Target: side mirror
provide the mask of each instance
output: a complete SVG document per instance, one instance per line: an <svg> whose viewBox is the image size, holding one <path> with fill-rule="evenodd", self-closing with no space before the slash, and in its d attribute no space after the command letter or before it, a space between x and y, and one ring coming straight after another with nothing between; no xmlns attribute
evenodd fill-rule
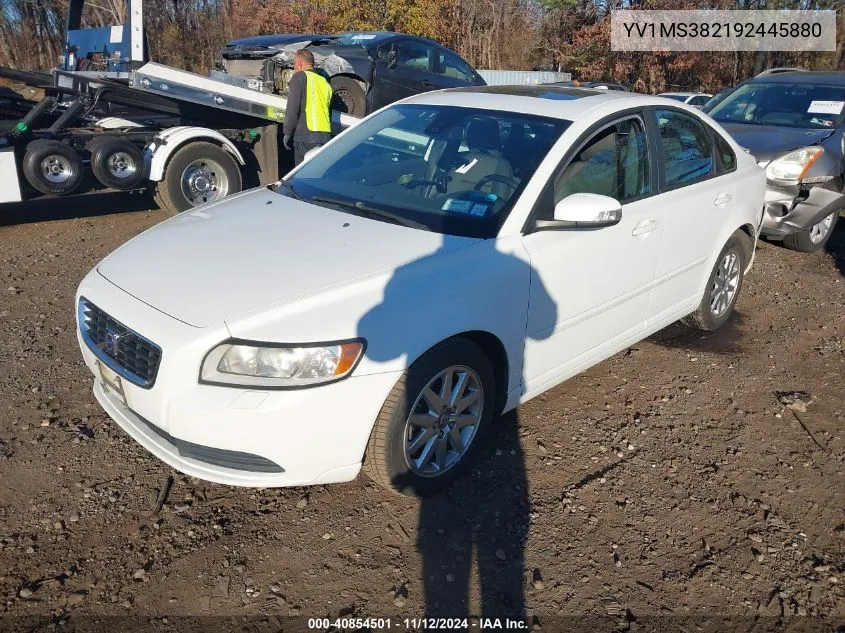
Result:
<svg viewBox="0 0 845 633"><path fill-rule="evenodd" d="M554 220L538 220L535 227L539 230L592 229L611 226L620 223L622 216L622 206L616 199L607 196L589 193L577 193L566 197L557 203L554 210Z"/></svg>
<svg viewBox="0 0 845 633"><path fill-rule="evenodd" d="M318 153L321 148L322 147L316 147L309 150L304 154L303 158L303 162L305 162L309 160L317 153Z"/></svg>

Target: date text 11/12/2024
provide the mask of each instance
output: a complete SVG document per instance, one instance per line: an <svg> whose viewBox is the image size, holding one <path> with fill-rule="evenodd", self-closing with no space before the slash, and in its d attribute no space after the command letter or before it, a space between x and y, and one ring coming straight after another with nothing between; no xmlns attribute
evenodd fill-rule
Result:
<svg viewBox="0 0 845 633"><path fill-rule="evenodd" d="M525 630L529 628L527 622L521 619L501 618L404 618L400 619L382 618L308 618L308 629L315 630L326 630L332 628L343 630L355 630L364 628L376 631L403 630L461 630L476 629L481 631L486 630Z"/></svg>

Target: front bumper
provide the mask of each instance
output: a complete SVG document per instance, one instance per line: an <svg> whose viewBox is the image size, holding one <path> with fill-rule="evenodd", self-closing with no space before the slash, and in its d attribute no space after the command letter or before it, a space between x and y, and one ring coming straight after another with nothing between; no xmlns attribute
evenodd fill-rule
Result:
<svg viewBox="0 0 845 633"><path fill-rule="evenodd" d="M275 391L200 385L197 380L203 355L215 344L228 337L227 329L195 328L178 321L137 300L93 272L83 281L79 292L113 317L162 346L162 359L154 386L146 389L124 380L120 382L126 400L101 380L98 359L77 331L84 361L95 376L94 395L105 411L123 430L155 456L185 474L221 484L254 487L278 487L347 481L357 477L372 426L385 399L401 373L394 372L353 377L327 385L305 389Z"/></svg>
<svg viewBox="0 0 845 633"><path fill-rule="evenodd" d="M768 185L765 196L762 235L779 238L808 229L832 213L845 208L845 194L820 187L812 187L806 199L799 199L797 187L788 189L775 187Z"/></svg>

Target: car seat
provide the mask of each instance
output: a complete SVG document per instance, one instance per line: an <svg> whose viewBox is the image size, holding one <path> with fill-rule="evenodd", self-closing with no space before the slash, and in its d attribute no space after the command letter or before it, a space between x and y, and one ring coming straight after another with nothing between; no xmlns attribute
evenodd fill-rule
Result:
<svg viewBox="0 0 845 633"><path fill-rule="evenodd" d="M447 194L465 190L472 190L484 176L497 175L513 179L513 170L511 164L503 155L501 149L501 141L498 122L492 118L480 117L471 120L467 125L465 140L468 151L460 153L460 165L449 169L448 177ZM507 198L513 193L514 189L503 183L495 182L487 182L480 190L490 193L494 193L500 197Z"/></svg>

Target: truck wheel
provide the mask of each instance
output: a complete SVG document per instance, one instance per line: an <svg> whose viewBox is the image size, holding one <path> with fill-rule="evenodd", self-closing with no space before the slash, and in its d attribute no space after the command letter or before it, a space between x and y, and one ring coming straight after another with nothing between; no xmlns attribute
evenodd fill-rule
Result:
<svg viewBox="0 0 845 633"><path fill-rule="evenodd" d="M366 99L365 92L357 81L348 77L342 76L332 77L330 84L333 90L332 109L360 118L365 115L366 105Z"/></svg>
<svg viewBox="0 0 845 633"><path fill-rule="evenodd" d="M144 157L140 148L127 139L121 138L103 138L90 145L91 157L91 168L98 181L105 186L120 190L129 190L137 188L144 179Z"/></svg>
<svg viewBox="0 0 845 633"><path fill-rule="evenodd" d="M783 240L783 245L792 250L809 253L814 252L822 248L832 234L840 212L835 211L810 228L802 231L785 236Z"/></svg>
<svg viewBox="0 0 845 633"><path fill-rule="evenodd" d="M30 185L41 193L48 194L66 195L76 190L81 183L84 175L82 161L79 155L74 149L62 142L52 140L40 139L31 142L28 146L24 155L22 169L26 180Z"/></svg>
<svg viewBox="0 0 845 633"><path fill-rule="evenodd" d="M163 179L156 188L156 201L172 212L181 212L201 205L219 200L230 194L241 191L242 183L240 169L234 158L225 150L209 142L192 142L176 151L166 166Z"/></svg>

